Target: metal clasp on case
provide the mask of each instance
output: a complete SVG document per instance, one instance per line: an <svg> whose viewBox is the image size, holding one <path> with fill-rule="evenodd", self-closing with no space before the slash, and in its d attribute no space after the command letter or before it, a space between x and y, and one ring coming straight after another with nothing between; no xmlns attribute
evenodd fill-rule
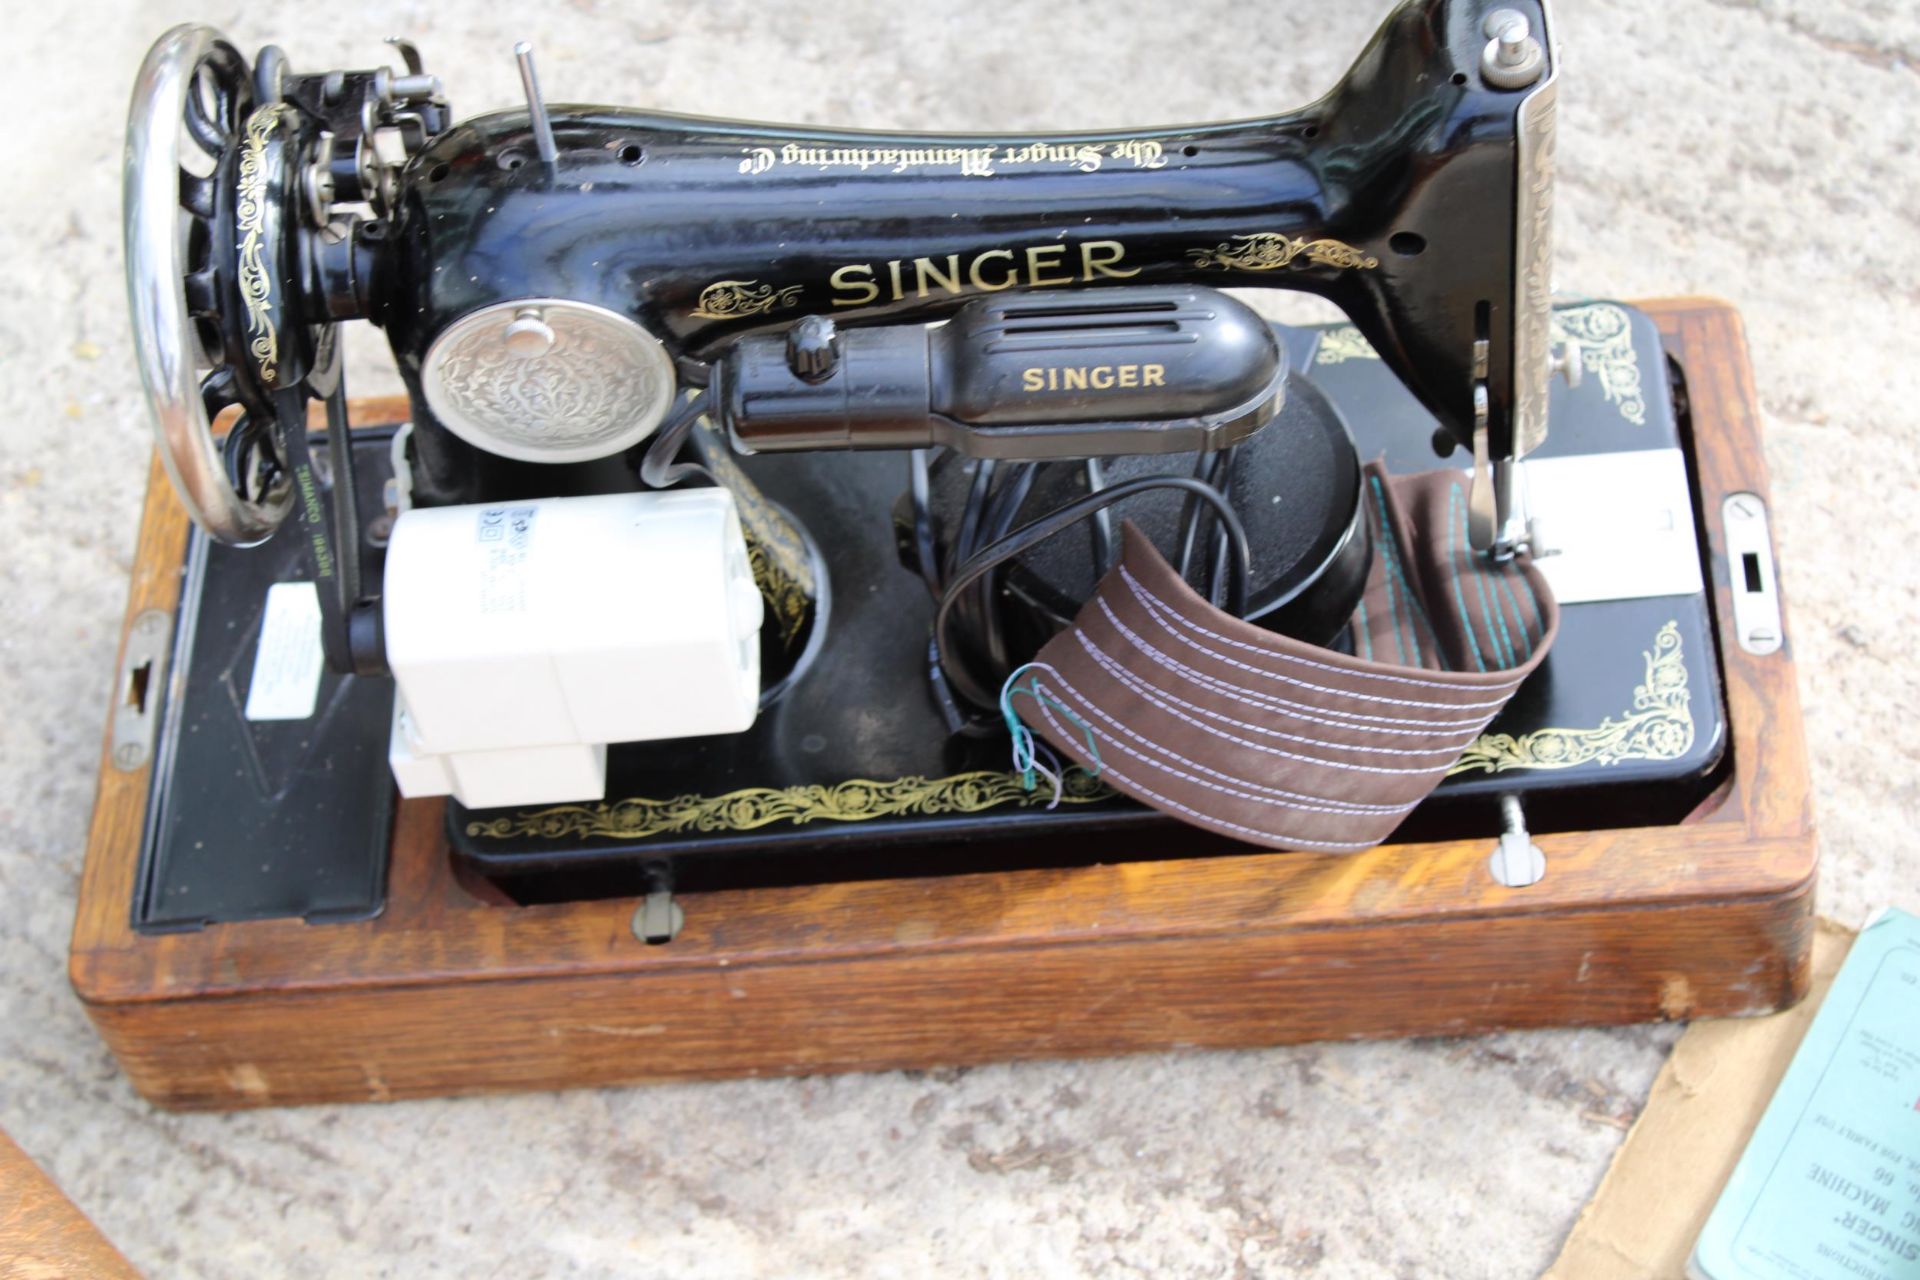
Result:
<svg viewBox="0 0 1920 1280"><path fill-rule="evenodd" d="M1724 501L1722 510L1735 629L1739 645L1750 654L1765 655L1778 651L1784 643L1782 614L1765 501L1752 492L1730 494Z"/></svg>
<svg viewBox="0 0 1920 1280"><path fill-rule="evenodd" d="M168 670L172 639L172 615L165 610L149 609L137 614L128 632L124 654L117 679L110 754L111 766L122 771L135 771L150 763Z"/></svg>

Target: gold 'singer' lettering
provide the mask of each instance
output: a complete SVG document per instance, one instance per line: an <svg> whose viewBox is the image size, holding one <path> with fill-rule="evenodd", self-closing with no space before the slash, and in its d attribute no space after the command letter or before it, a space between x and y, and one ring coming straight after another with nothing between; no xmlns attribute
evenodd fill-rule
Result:
<svg viewBox="0 0 1920 1280"><path fill-rule="evenodd" d="M989 249L972 255L957 254L839 265L828 275L834 307L851 307L945 294L959 296L969 292L993 292L1021 285L1042 287L1070 285L1103 278L1125 279L1139 274L1139 268L1121 267L1126 248L1117 240L1096 240L1077 243L1056 241L1014 248Z"/></svg>
<svg viewBox="0 0 1920 1280"><path fill-rule="evenodd" d="M1166 385L1164 365L1159 363L1083 366L1039 366L1026 368L1022 373L1022 388L1028 392L1146 387L1162 387Z"/></svg>

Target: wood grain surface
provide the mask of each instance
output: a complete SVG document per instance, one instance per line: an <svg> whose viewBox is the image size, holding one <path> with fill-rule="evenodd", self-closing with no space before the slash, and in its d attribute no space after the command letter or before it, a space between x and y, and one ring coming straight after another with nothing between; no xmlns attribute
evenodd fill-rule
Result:
<svg viewBox="0 0 1920 1280"><path fill-rule="evenodd" d="M684 895L685 928L670 945L644 946L631 932L634 899L519 908L481 900L455 879L445 847L440 802L404 802L397 811L387 911L374 921L318 926L271 920L145 938L128 924L148 774L103 768L70 956L73 986L138 1089L161 1106L204 1108L386 1098L658 1079L870 1069L1150 1050L1639 1021L1769 1011L1804 994L1816 856L1791 648L1757 659L1733 643L1720 497L1768 490L1752 382L1738 316L1723 302L1682 298L1644 304L1688 374L1730 723L1731 780L1683 825L1538 835L1550 871L1538 885L1509 890L1490 878L1487 840L1383 846L1356 856L1267 853L1079 868ZM155 465L127 613L176 606L187 521ZM403 418L405 402L361 402L356 422Z"/></svg>
<svg viewBox="0 0 1920 1280"><path fill-rule="evenodd" d="M0 1132L0 1280L138 1280L139 1273L41 1169L4 1132Z"/></svg>

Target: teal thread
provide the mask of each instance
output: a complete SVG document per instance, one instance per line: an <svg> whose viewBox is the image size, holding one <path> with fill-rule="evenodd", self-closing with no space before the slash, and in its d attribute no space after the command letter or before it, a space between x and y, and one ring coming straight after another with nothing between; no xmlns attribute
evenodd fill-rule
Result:
<svg viewBox="0 0 1920 1280"><path fill-rule="evenodd" d="M1380 541L1384 551L1384 557L1387 568L1385 584L1390 621L1400 665L1407 665L1405 646L1402 638L1394 587L1394 562L1391 550L1391 538L1387 528L1386 510L1383 501L1377 510L1380 524ZM1373 481L1377 496L1379 487L1376 477Z"/></svg>
<svg viewBox="0 0 1920 1280"><path fill-rule="evenodd" d="M1450 487L1448 526L1448 554L1449 572L1460 618L1469 642L1470 652L1477 670L1485 673L1487 669L1482 657L1471 619L1467 612L1457 566L1458 559L1456 529L1464 529L1464 512L1460 504L1460 487L1456 484Z"/></svg>
<svg viewBox="0 0 1920 1280"><path fill-rule="evenodd" d="M1017 683L1021 674L1036 670L1040 664L1028 663L1014 670L1003 683L1000 699L1000 709L1012 741L1012 768L1020 775L1023 787L1028 791L1036 789L1036 774L1044 774L1053 786L1054 796L1049 809L1061 801L1063 769L1049 769L1037 761L1037 748L1032 732L1013 710L1012 699L1015 694L1024 693L1037 702L1056 710L1082 730L1092 767L1081 766L1090 778L1098 779L1102 770L1100 752L1091 726L1072 709L1039 687L1037 675L1030 676L1027 685Z"/></svg>
<svg viewBox="0 0 1920 1280"><path fill-rule="evenodd" d="M1526 574L1522 572L1513 575L1528 596L1533 615L1533 625L1539 626L1544 640L1546 623L1539 601ZM1529 654L1534 643L1527 623L1523 617L1521 624L1523 633L1529 636Z"/></svg>
<svg viewBox="0 0 1920 1280"><path fill-rule="evenodd" d="M1393 602L1393 585L1397 580L1408 602L1408 613L1410 618L1418 620L1418 604L1399 562L1390 524L1384 490L1378 475L1372 475L1370 479L1375 495L1380 518L1381 540L1388 571L1388 592L1390 607ZM1414 653L1414 665L1423 667L1417 632L1410 624L1406 629L1407 639L1412 642ZM1397 607L1392 614L1395 630L1396 644L1399 648L1401 665L1406 665L1405 647L1401 643L1401 628Z"/></svg>
<svg viewBox="0 0 1920 1280"><path fill-rule="evenodd" d="M1357 612L1358 634L1364 650L1363 657L1367 660L1372 661L1373 655L1364 599L1357 603Z"/></svg>
<svg viewBox="0 0 1920 1280"><path fill-rule="evenodd" d="M1510 564L1505 566L1496 578L1496 583L1500 591L1504 592L1513 610L1515 623L1526 646L1526 653L1521 656L1523 660L1531 655L1533 643L1526 621L1519 608L1518 601L1511 588L1510 580L1517 576L1522 576L1514 566Z"/></svg>
<svg viewBox="0 0 1920 1280"><path fill-rule="evenodd" d="M1489 596L1484 575L1476 561L1474 552L1469 546L1465 560L1476 587L1476 592L1482 606L1484 623L1487 630L1494 660L1499 664L1499 669L1505 669L1514 665L1510 645L1503 645L1504 619L1499 617ZM1500 624L1500 631L1496 633L1494 623L1496 619ZM1470 618L1465 620L1470 631L1473 625Z"/></svg>
<svg viewBox="0 0 1920 1280"><path fill-rule="evenodd" d="M1497 588L1490 591L1486 583L1490 571L1478 564L1470 553L1469 563L1473 568L1476 583L1485 613L1494 621L1488 625L1490 639L1496 641L1496 651L1503 654L1501 660L1505 669L1517 664L1516 650L1512 643L1503 610L1499 606ZM1494 629L1493 622L1498 624L1498 634Z"/></svg>
<svg viewBox="0 0 1920 1280"><path fill-rule="evenodd" d="M1443 650L1431 622L1423 605L1415 598L1413 611L1417 627L1425 632L1431 647L1442 664L1446 661Z"/></svg>
<svg viewBox="0 0 1920 1280"><path fill-rule="evenodd" d="M1400 580L1408 602L1408 611L1413 623L1409 633L1414 643L1416 663L1424 665L1420 655L1419 636L1424 631L1430 646L1441 662L1445 662L1444 652L1422 602L1411 586L1410 579L1398 557L1397 544L1388 523L1386 501L1378 475L1370 477L1378 500L1381 520L1381 538L1391 569Z"/></svg>
<svg viewBox="0 0 1920 1280"><path fill-rule="evenodd" d="M1546 621L1537 596L1532 587L1529 578L1524 574L1519 574L1518 580L1527 593L1534 617L1535 623L1541 628L1543 639L1545 634Z"/></svg>

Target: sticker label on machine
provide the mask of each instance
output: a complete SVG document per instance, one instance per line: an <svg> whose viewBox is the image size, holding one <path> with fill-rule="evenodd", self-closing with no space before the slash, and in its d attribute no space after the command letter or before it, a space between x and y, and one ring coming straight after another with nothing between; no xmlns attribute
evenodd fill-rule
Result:
<svg viewBox="0 0 1920 1280"><path fill-rule="evenodd" d="M321 609L316 585L311 582L274 583L267 593L244 714L248 721L279 721L308 719L314 714L324 666L321 626Z"/></svg>
<svg viewBox="0 0 1920 1280"><path fill-rule="evenodd" d="M1536 553L1536 563L1561 604L1697 594L1704 590L1691 491L1683 453L1676 448L1529 459L1523 464L1529 514L1539 519L1549 555Z"/></svg>
<svg viewBox="0 0 1920 1280"><path fill-rule="evenodd" d="M481 554L480 585L480 612L488 614L525 612L527 608L525 565L529 552L532 528L538 510L535 506L485 507L477 516L476 536Z"/></svg>

